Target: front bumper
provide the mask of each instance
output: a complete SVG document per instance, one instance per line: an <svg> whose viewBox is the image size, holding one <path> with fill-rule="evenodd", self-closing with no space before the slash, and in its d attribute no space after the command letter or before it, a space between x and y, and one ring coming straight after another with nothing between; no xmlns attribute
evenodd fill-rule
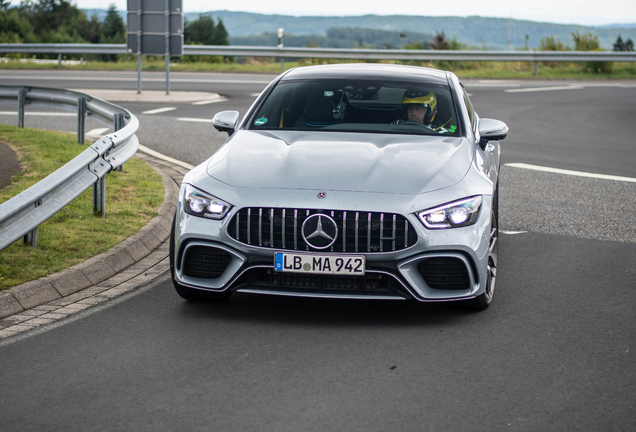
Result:
<svg viewBox="0 0 636 432"><path fill-rule="evenodd" d="M379 299L413 299L424 302L463 300L473 298L483 293L486 280L490 226L491 199L484 199L482 211L476 224L468 227L443 230L426 230L412 214L409 218L418 235L417 243L403 250L383 253L363 253L367 260L365 276L335 276L283 273L274 271L274 254L276 249L248 245L237 241L229 236L226 229L233 214L220 221L204 219L177 212L174 236L174 278L176 283L192 288L217 292L230 291L304 297Z"/></svg>

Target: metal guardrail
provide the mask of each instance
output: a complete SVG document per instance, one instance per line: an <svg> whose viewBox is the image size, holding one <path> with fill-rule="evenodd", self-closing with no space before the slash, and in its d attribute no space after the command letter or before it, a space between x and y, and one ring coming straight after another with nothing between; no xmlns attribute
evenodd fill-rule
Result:
<svg viewBox="0 0 636 432"><path fill-rule="evenodd" d="M136 153L139 143L135 134L139 127L139 121L130 111L106 101L78 92L37 87L0 86L0 102L18 102L18 126L24 127L24 105L29 104L52 107L78 113L78 142L84 142L84 119L86 115L92 116L99 122L111 127L114 132L102 137L68 163L33 186L0 205L0 250L4 249L22 237L24 242L36 247L37 241L37 227L58 212L91 186L93 186L93 205L95 213L105 216L105 175L112 170L120 167Z"/></svg>
<svg viewBox="0 0 636 432"><path fill-rule="evenodd" d="M294 47L265 47L184 45L184 55L255 57L311 58L362 60L416 60L425 61L436 60L459 61L518 61L541 62L577 62L598 61L621 62L636 62L636 52L585 51L480 51L464 50L460 51L446 50L365 49L310 48ZM7 53L91 54L135 54L128 51L125 44L0 44L0 52Z"/></svg>

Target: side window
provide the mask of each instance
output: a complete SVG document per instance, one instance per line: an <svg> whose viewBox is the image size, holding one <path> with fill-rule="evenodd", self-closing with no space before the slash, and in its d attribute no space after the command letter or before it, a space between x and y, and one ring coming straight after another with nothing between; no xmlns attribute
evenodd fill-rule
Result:
<svg viewBox="0 0 636 432"><path fill-rule="evenodd" d="M469 98L462 86L462 93L466 107L467 107L468 113L473 130L474 130L475 124L475 113Z"/></svg>

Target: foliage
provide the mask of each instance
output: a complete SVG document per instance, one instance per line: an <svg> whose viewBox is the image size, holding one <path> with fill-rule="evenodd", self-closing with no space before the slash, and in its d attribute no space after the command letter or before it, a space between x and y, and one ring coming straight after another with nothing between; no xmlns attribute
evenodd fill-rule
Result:
<svg viewBox="0 0 636 432"><path fill-rule="evenodd" d="M208 14L200 14L199 19L185 24L184 35L184 43L189 44L214 45L229 45L228 34L223 23L219 18L217 23L215 23L214 18Z"/></svg>
<svg viewBox="0 0 636 432"><path fill-rule="evenodd" d="M33 31L33 27L24 16L22 16L17 8L13 8L9 9L4 9L0 11L0 41L3 43L35 43L38 39Z"/></svg>
<svg viewBox="0 0 636 432"><path fill-rule="evenodd" d="M96 13L89 18L69 0L23 0L17 7L9 7L9 2L0 0L0 43L125 43L126 37L126 27L114 4L110 6L103 23ZM116 60L117 56L103 56L102 60ZM51 57L51 55L40 55L39 57ZM12 57L22 57L22 55L13 55Z"/></svg>
<svg viewBox="0 0 636 432"><path fill-rule="evenodd" d="M623 41L621 35L619 35L616 41L613 45L613 51L619 52L624 51L634 51L634 44L632 40L628 39L627 41Z"/></svg>
<svg viewBox="0 0 636 432"><path fill-rule="evenodd" d="M126 42L126 26L123 20L117 11L115 4L111 4L108 9L106 17L104 21L100 42L102 43L115 44L121 44Z"/></svg>
<svg viewBox="0 0 636 432"><path fill-rule="evenodd" d="M541 51L566 51L570 49L570 47L565 45L562 41L559 40L558 36L547 36L541 40L538 49Z"/></svg>
<svg viewBox="0 0 636 432"><path fill-rule="evenodd" d="M576 30L572 35L575 45L575 51L604 51L600 46L598 36L592 33L587 33L581 34ZM589 71L589 72L601 74L608 74L612 72L613 62L584 62L584 69Z"/></svg>

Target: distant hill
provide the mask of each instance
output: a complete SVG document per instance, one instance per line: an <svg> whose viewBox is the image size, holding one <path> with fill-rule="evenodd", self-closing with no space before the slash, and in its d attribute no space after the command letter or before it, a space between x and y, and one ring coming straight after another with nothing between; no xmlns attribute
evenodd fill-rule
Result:
<svg viewBox="0 0 636 432"><path fill-rule="evenodd" d="M234 45L253 45L276 44L269 41L279 28L285 29L285 45L290 46L307 46L307 39L299 37L312 36L308 39L315 44L325 47L336 47L328 34L329 29L349 29L353 28L384 31L387 44L383 44L382 37L372 44L368 43L362 44L380 48L386 45L397 48L416 40L425 42L438 31L444 31L447 36L467 45L472 49L505 50L509 48L508 40L510 35L510 48L515 49L525 47L527 34L527 46L532 49L538 47L541 40L547 36L553 36L573 47L572 32L589 33L597 34L603 48L610 50L619 35L625 40L631 39L636 42L636 24L630 26L622 24L598 27L558 24L510 19L475 17L435 17L396 15L388 16L369 15L348 17L334 16L329 17L315 16L298 17L281 15L270 15L242 12L220 11L205 12L216 18L221 18L230 36L230 42ZM349 39L346 45L343 41L340 47L356 47L359 43L359 39ZM200 13L186 13L185 17L189 22L199 18ZM84 10L90 16L95 12L101 17L105 10ZM398 38L397 32L406 34L406 38ZM125 20L126 11L120 11Z"/></svg>
<svg viewBox="0 0 636 432"><path fill-rule="evenodd" d="M285 32L284 46L297 47L318 46L324 48L374 48L397 49L401 48L406 44L411 44L415 42L422 42L428 49L428 44L433 41L434 35L430 34L411 32L402 35L398 32L363 28L329 28L326 35L317 34L303 35L297 35ZM278 36L277 31L259 35L241 36L230 36L230 44L240 46L275 46L278 42Z"/></svg>
<svg viewBox="0 0 636 432"><path fill-rule="evenodd" d="M363 28L406 33L414 32L433 35L438 31L444 31L449 38L456 37L458 41L468 45L473 49L484 49L499 50L508 49L508 38L510 33L512 49L525 47L527 34L529 49L538 47L541 39L547 36L554 36L573 46L571 33L577 30L581 33L596 33L604 49L611 49L619 33L625 41L630 38L636 41L636 27L594 27L578 25L568 25L496 18L470 17L434 17L398 15L390 16L371 15L348 17L324 17L312 16L298 17L279 15L270 15L225 11L210 11L211 15L222 19L231 39L235 37L275 32L280 28L285 28L285 34L302 35L312 34L326 36L329 28ZM198 19L199 13L186 13L186 19L191 20Z"/></svg>

